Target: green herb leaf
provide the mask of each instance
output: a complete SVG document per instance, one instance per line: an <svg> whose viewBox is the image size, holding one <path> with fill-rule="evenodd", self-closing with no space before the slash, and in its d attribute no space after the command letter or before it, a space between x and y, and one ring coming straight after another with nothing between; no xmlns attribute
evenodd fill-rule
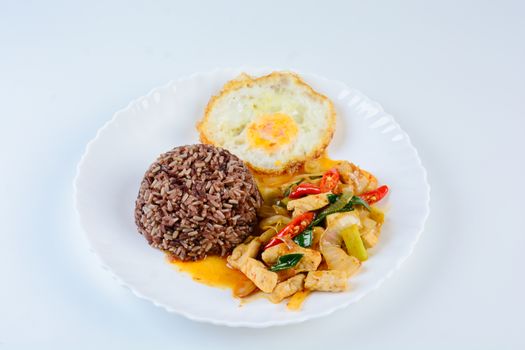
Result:
<svg viewBox="0 0 525 350"><path fill-rule="evenodd" d="M339 197L339 195L330 193L330 194L327 195L327 197L329 201L330 204L332 204L336 202Z"/></svg>
<svg viewBox="0 0 525 350"><path fill-rule="evenodd" d="M319 213L316 217L311 224L312 227L320 225L327 216L334 213L350 211L353 210L353 206L351 203L352 194L348 192L349 193L344 193L338 197L334 203L330 205Z"/></svg>
<svg viewBox="0 0 525 350"><path fill-rule="evenodd" d="M298 262L302 259L303 255L304 254L298 253L293 253L295 254L290 254L284 255L279 257L275 265L273 265L269 270L274 272L283 270L291 268L297 265Z"/></svg>
<svg viewBox="0 0 525 350"><path fill-rule="evenodd" d="M350 202L352 195L351 193L344 193L337 198L335 202L331 204L320 212L315 218L310 225L312 227L319 226L328 215L336 213L340 213L340 212L353 210L353 207L349 209L348 205Z"/></svg>
<svg viewBox="0 0 525 350"><path fill-rule="evenodd" d="M323 177L323 175L317 175L315 176L310 176L309 179L314 180L319 179Z"/></svg>
<svg viewBox="0 0 525 350"><path fill-rule="evenodd" d="M306 248L311 247L311 246L313 242L313 228L309 227L308 228L298 235L293 239L295 243L304 248Z"/></svg>
<svg viewBox="0 0 525 350"><path fill-rule="evenodd" d="M312 227L320 224L327 216L331 214L352 211L354 210L355 205L361 205L365 207L369 212L371 209L367 202L361 198L356 196L352 196L352 198L348 201L348 194L343 194L332 204L324 210L318 214L314 221L311 224Z"/></svg>
<svg viewBox="0 0 525 350"><path fill-rule="evenodd" d="M332 213L335 213L342 209L348 204L352 197L352 193L351 195L350 191L339 196L335 202L324 209L319 213L319 216L324 216L328 215Z"/></svg>
<svg viewBox="0 0 525 350"><path fill-rule="evenodd" d="M361 198L357 196L353 196L350 202L353 205L361 205L367 209L369 211L371 211L371 208L367 202Z"/></svg>

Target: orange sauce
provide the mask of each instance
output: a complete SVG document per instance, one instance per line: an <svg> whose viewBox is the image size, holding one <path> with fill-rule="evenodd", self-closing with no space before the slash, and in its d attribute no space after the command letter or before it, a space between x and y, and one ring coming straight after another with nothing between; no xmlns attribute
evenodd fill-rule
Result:
<svg viewBox="0 0 525 350"><path fill-rule="evenodd" d="M289 300L287 304L287 308L292 311L300 311L304 302L311 292L306 290L304 291L300 291L294 294Z"/></svg>
<svg viewBox="0 0 525 350"><path fill-rule="evenodd" d="M332 168L337 165L340 161L331 159L325 152L321 156L315 159L309 160L305 163L304 168L307 172L316 172L320 171L323 172L328 170Z"/></svg>
<svg viewBox="0 0 525 350"><path fill-rule="evenodd" d="M300 174L298 171L297 173L276 175L270 174L253 173L255 179L257 183L258 187L264 186L265 187L277 187L292 181L296 175Z"/></svg>
<svg viewBox="0 0 525 350"><path fill-rule="evenodd" d="M169 261L176 266L179 270L188 274L196 281L212 287L216 287L224 289L230 289L234 291L241 289L247 284L252 282L242 273L227 266L227 263L225 258L214 256L210 256L200 261L182 261L170 258Z"/></svg>
<svg viewBox="0 0 525 350"><path fill-rule="evenodd" d="M181 271L190 275L193 280L206 285L223 289L231 289L234 296L251 294L248 292L253 288L253 284L244 274L237 270L228 267L226 259L215 256L211 256L199 261L182 261L168 257L169 261L173 264ZM308 161L300 168L296 172L277 175L253 173L253 175L258 186L265 199L264 192L277 189L281 186L294 180L297 175L305 174L322 173L330 169L336 165L337 161L332 160L324 153L322 156L316 159ZM287 307L291 310L300 310L304 301L311 292L306 291L302 291L294 294L289 300ZM257 294L253 295L249 298L244 298L243 301L250 299L256 298Z"/></svg>

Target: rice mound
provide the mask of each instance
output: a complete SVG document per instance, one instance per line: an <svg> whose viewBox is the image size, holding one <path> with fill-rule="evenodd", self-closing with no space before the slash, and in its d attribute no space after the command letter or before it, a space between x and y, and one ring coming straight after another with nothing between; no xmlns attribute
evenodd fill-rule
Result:
<svg viewBox="0 0 525 350"><path fill-rule="evenodd" d="M196 144L177 147L159 156L146 172L141 184L135 207L135 221L139 231L147 240L151 246L168 252L174 257L181 260L198 260L210 255L226 256L236 246L244 241L252 232L257 222L256 212L263 202L250 172L240 159L226 150L209 145Z"/></svg>

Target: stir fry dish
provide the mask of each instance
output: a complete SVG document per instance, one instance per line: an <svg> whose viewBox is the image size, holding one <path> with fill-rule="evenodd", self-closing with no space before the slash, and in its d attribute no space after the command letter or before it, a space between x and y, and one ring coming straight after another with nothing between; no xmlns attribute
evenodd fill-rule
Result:
<svg viewBox="0 0 525 350"><path fill-rule="evenodd" d="M227 260L229 266L243 273L251 282L238 297L242 297L259 290L267 295L270 301L277 303L296 294L300 297L312 291L335 292L345 291L348 287L348 279L358 271L362 263L368 259L368 249L376 245L384 219L384 213L373 206L388 194L388 189L386 185L379 186L376 178L366 171L347 161L331 161L333 167L322 173L322 162L313 160L307 163L304 169L312 171L294 175L288 182L278 184L282 178L261 176L257 179L264 201L258 212L260 236L249 236L244 243L237 246Z"/></svg>
<svg viewBox="0 0 525 350"><path fill-rule="evenodd" d="M134 212L137 229L151 247L165 251L170 261L197 281L214 287L231 288L234 296L243 299L255 295L265 295L271 302L278 303L289 297L288 308L296 311L311 292L341 292L347 290L349 279L369 257L370 249L376 245L384 222L384 213L375 205L389 193L389 187L379 184L375 176L346 160L335 161L326 156L326 150L335 132L336 108L329 98L311 87L297 74L290 72L274 72L257 78L243 74L225 84L217 94L211 97L197 126L201 143L176 147L158 156L147 170L140 185Z"/></svg>

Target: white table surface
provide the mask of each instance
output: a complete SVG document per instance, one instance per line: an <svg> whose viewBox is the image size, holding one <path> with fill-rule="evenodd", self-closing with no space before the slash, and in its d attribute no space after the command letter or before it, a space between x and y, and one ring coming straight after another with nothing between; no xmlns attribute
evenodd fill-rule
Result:
<svg viewBox="0 0 525 350"><path fill-rule="evenodd" d="M525 6L523 2L418 1L294 2L266 1L252 2L126 2L88 1L81 3L50 1L37 4L23 1L0 1L0 159L1 163L0 200L0 349L30 344L55 349L72 345L83 348L124 345L128 348L177 348L321 349L411 349L430 348L523 349L525 345L525 231L523 222L525 165ZM78 159L98 128L129 101L172 79L197 71L244 65L295 68L344 81L382 103L410 135L428 171L431 187L431 213L424 233L412 256L380 289L357 304L325 318L293 326L260 330L227 328L192 322L159 309L116 284L87 248L72 209L72 181Z"/></svg>

